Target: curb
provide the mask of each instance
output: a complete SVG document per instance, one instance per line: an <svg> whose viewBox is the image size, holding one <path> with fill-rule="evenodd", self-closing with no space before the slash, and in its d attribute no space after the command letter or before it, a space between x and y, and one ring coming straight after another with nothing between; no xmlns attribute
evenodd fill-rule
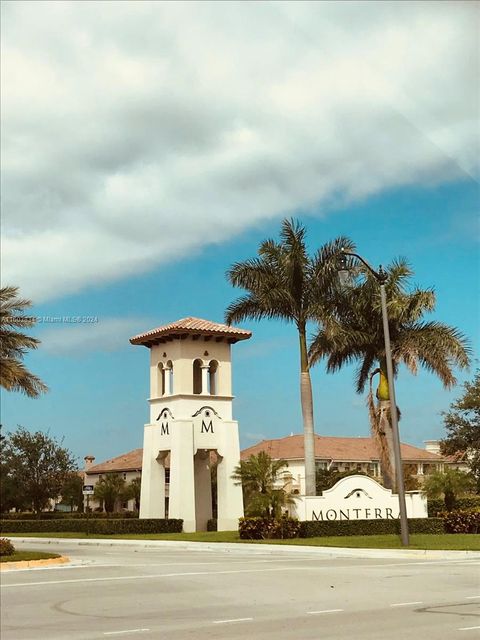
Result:
<svg viewBox="0 0 480 640"><path fill-rule="evenodd" d="M16 542L32 544L88 546L97 547L116 547L157 548L169 547L175 549L195 550L201 552L209 552L220 551L232 553L248 552L254 554L301 554L320 555L330 557L339 557L401 559L447 560L480 559L480 552L464 550L429 550L407 549L369 549L272 544L240 543L221 543L163 540L106 539L44 538L27 537L23 538L15 537Z"/></svg>
<svg viewBox="0 0 480 640"><path fill-rule="evenodd" d="M16 561L0 563L0 571L16 570L21 569L35 568L49 566L61 565L70 562L69 558L65 556L62 556L58 558L38 559L39 560L20 561Z"/></svg>

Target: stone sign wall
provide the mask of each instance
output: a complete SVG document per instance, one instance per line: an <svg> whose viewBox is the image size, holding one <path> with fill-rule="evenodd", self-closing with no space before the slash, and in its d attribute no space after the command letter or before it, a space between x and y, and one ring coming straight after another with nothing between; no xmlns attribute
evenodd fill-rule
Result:
<svg viewBox="0 0 480 640"><path fill-rule="evenodd" d="M316 520L321 521L381 519L397 519L399 515L399 503L398 496L382 486L370 477L359 475L354 475L341 479L333 488L323 491L323 496L302 496L294 497L294 504L290 506L289 511L290 515L304 521ZM407 518L427 518L427 499L418 491L406 492L406 500Z"/></svg>

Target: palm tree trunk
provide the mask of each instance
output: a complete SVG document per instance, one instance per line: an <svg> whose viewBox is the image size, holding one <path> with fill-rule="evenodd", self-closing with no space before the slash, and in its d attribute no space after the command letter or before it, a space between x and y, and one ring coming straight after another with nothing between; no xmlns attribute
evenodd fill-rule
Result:
<svg viewBox="0 0 480 640"><path fill-rule="evenodd" d="M300 385L300 392L302 411L304 435L305 486L305 495L316 496L315 457L314 421L313 414L313 402L311 381L308 360L306 338L306 329L304 325L299 327L300 357L301 364Z"/></svg>
<svg viewBox="0 0 480 640"><path fill-rule="evenodd" d="M382 360L380 364L380 378L377 392L379 421L378 428L378 436L381 441L381 450L385 452L385 459L382 465L382 474L384 482L384 486L391 489L395 488L396 469L394 451L393 436L393 432L391 424L391 406L385 360Z"/></svg>

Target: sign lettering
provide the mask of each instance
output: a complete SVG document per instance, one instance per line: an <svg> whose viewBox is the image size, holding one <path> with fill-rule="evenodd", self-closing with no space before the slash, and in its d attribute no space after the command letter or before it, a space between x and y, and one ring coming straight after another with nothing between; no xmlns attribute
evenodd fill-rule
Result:
<svg viewBox="0 0 480 640"><path fill-rule="evenodd" d="M162 422L160 427L161 431L160 430L161 435L169 435L169 427L168 422L164 423Z"/></svg>
<svg viewBox="0 0 480 640"><path fill-rule="evenodd" d="M209 432L213 434L214 432L212 420L209 421L208 426L202 419L201 432L201 433L205 433Z"/></svg>

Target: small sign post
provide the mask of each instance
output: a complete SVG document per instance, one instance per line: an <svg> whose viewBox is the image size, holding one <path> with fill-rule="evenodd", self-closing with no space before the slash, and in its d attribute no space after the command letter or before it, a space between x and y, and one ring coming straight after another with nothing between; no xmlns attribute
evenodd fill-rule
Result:
<svg viewBox="0 0 480 640"><path fill-rule="evenodd" d="M90 509L89 502L90 496L94 494L94 485L84 485L83 488L83 495L86 496L87 501L86 508L86 521L87 519L86 534L88 537L89 533L89 529Z"/></svg>

